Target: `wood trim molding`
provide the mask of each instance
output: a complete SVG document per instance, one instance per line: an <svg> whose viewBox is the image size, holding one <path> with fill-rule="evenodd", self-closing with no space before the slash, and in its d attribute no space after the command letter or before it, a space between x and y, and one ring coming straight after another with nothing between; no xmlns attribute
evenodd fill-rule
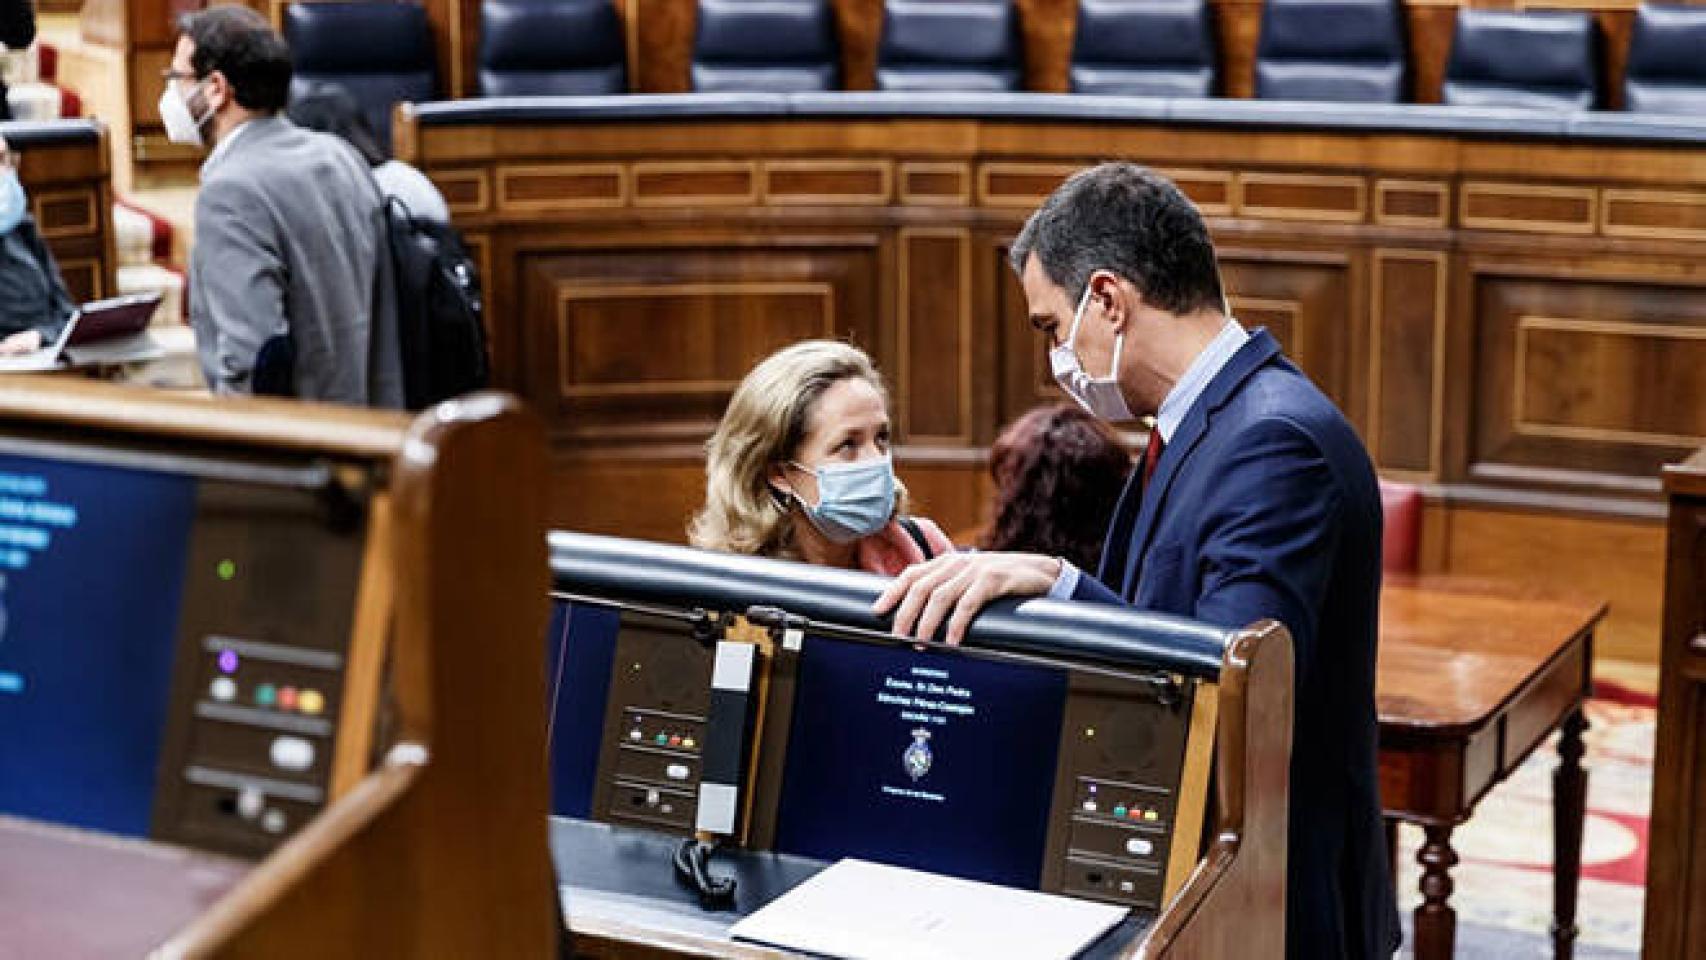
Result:
<svg viewBox="0 0 1706 960"><path fill-rule="evenodd" d="M972 246L970 229L961 227L941 228L907 227L899 231L897 243L899 266L896 302L898 323L897 344L898 382L904 397L899 405L900 436L903 442L917 444L943 443L950 444L970 444L974 435L972 339L972 305L971 268ZM910 345L912 328L910 303L911 287L911 266L907 248L910 241L919 238L954 239L958 244L958 332L957 369L960 379L957 395L957 420L961 428L951 434L914 434L911 425L912 358Z"/></svg>
<svg viewBox="0 0 1706 960"><path fill-rule="evenodd" d="M566 211L623 207L630 201L631 187L627 167L618 163L571 163L567 164L500 165L496 172L498 205L500 210L532 212ZM516 196L520 183L529 179L542 181L571 180L592 183L607 182L611 188L607 194L592 192L572 195L555 190L558 195L526 199Z"/></svg>
<svg viewBox="0 0 1706 960"><path fill-rule="evenodd" d="M95 192L89 189L40 192L30 199L40 235L45 239L88 236L98 232L100 225L99 208ZM46 210L50 205L78 203L83 207L83 217L75 223L52 224L46 214Z"/></svg>
<svg viewBox="0 0 1706 960"><path fill-rule="evenodd" d="M963 162L945 162L905 161L900 164L898 195L902 204L967 206L971 204L973 197L973 178L971 164ZM956 184L952 191L930 191L915 189L912 182L916 178L955 178Z"/></svg>
<svg viewBox="0 0 1706 960"><path fill-rule="evenodd" d="M757 161L706 161L649 161L633 163L630 174L632 204L639 207L721 206L753 205L759 203L762 195L762 184ZM741 191L725 192L652 192L647 185L650 178L691 177L695 175L723 175L734 174L745 178L746 188Z"/></svg>
<svg viewBox="0 0 1706 960"><path fill-rule="evenodd" d="M1459 221L1466 229L1484 229L1531 233L1545 233L1579 235L1593 235L1598 225L1598 201L1596 188L1541 184L1524 184L1493 182L1469 182L1462 185L1459 196ZM1473 209L1477 201L1501 200L1521 202L1527 200L1547 200L1582 203L1586 220L1534 219L1493 214L1476 214Z"/></svg>
<svg viewBox="0 0 1706 960"><path fill-rule="evenodd" d="M559 397L581 399L644 396L695 397L733 392L740 380L656 380L616 383L592 386L574 383L571 357L573 338L570 310L576 301L604 299L654 299L664 297L742 296L748 297L782 294L818 296L822 303L820 337L834 339L837 321L834 286L828 281L712 281L714 282L603 284L598 283L559 287L557 298Z"/></svg>
<svg viewBox="0 0 1706 960"><path fill-rule="evenodd" d="M882 160L840 159L786 159L764 161L761 166L762 182L761 191L767 204L780 206L842 205L875 206L888 204L894 193L894 171L892 163ZM778 177L796 173L849 174L855 176L876 176L880 185L875 192L823 193L796 193L777 189Z"/></svg>
<svg viewBox="0 0 1706 960"><path fill-rule="evenodd" d="M1633 322L1588 320L1525 315L1518 319L1514 349L1514 372L1512 378L1512 429L1520 435L1660 447L1697 447L1706 442L1706 436L1667 434L1645 431L1543 423L1530 420L1525 405L1529 347L1528 333L1538 330L1567 333L1594 334L1640 338L1706 342L1706 328L1669 326Z"/></svg>
<svg viewBox="0 0 1706 960"><path fill-rule="evenodd" d="M1372 256L1370 305L1371 309L1369 367L1368 443L1377 464L1381 462L1381 411L1383 374L1382 333L1383 318L1378 312L1384 291L1383 264L1388 261L1430 262L1435 268L1434 303L1430 343L1431 357L1430 375L1428 464L1424 471L1407 470L1403 472L1432 481L1441 472L1445 410L1445 364L1450 266L1450 256L1442 251L1376 249ZM1382 465L1383 472L1392 472Z"/></svg>
<svg viewBox="0 0 1706 960"><path fill-rule="evenodd" d="M489 171L482 169L459 169L455 170L435 170L430 177L446 196L448 208L452 214L482 214L487 212L491 205L491 189ZM452 190L445 189L447 186L461 183L473 183L476 200L471 203L457 203L451 199Z"/></svg>
<svg viewBox="0 0 1706 960"><path fill-rule="evenodd" d="M1362 223L1368 216L1368 183L1366 177L1336 175L1245 172L1237 176L1238 189L1235 207L1238 215L1270 219L1346 223ZM1353 202L1349 208L1279 204L1275 202L1252 203L1249 198L1252 188L1301 188L1311 190L1350 190Z"/></svg>
<svg viewBox="0 0 1706 960"><path fill-rule="evenodd" d="M1601 207L1600 218L1603 232L1608 236L1613 236L1690 241L1706 240L1706 193L1694 192L1607 188L1601 191ZM1699 225L1679 225L1667 226L1622 221L1617 215L1617 207L1622 204L1633 204L1689 208L1695 211L1691 219Z"/></svg>
<svg viewBox="0 0 1706 960"><path fill-rule="evenodd" d="M1434 228L1442 229L1448 227L1451 214L1449 186L1443 182L1399 179L1380 179L1375 182L1374 221L1380 225ZM1394 194L1408 193L1417 195L1428 194L1436 199L1438 214L1432 217L1387 212L1387 202Z"/></svg>

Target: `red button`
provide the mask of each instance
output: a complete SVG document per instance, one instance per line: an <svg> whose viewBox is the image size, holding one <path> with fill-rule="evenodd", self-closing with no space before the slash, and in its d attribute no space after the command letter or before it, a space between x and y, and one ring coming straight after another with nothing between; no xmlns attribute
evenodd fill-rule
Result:
<svg viewBox="0 0 1706 960"><path fill-rule="evenodd" d="M296 707L298 696L298 690L293 687L287 686L282 688L278 692L277 699L278 705L281 709L289 711L294 710Z"/></svg>
<svg viewBox="0 0 1706 960"><path fill-rule="evenodd" d="M682 738L678 735L669 737L669 745L673 747L680 747Z"/></svg>

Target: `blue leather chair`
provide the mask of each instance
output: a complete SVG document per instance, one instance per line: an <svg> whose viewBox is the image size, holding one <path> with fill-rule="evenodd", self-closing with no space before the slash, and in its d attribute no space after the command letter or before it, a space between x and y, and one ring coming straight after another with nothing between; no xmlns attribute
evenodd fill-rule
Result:
<svg viewBox="0 0 1706 960"><path fill-rule="evenodd" d="M390 141L392 106L398 102L423 102L438 99L433 37L423 6L407 2L311 2L290 4L285 11L284 32L293 59L292 97L323 84L336 84L347 90L361 106L365 118L387 148Z"/></svg>
<svg viewBox="0 0 1706 960"><path fill-rule="evenodd" d="M784 93L840 89L839 48L834 12L828 0L700 0L691 73L693 90L704 92L759 92Z"/></svg>
<svg viewBox="0 0 1706 960"><path fill-rule="evenodd" d="M1016 10L1009 0L887 0L878 52L876 86L880 90L1000 92L1023 88L1023 55Z"/></svg>
<svg viewBox="0 0 1706 960"><path fill-rule="evenodd" d="M1080 0L1069 80L1073 93L1163 97L1214 97L1217 83L1217 49L1212 12L1206 0Z"/></svg>
<svg viewBox="0 0 1706 960"><path fill-rule="evenodd" d="M1636 112L1706 116L1706 7L1642 4L1636 15L1624 77L1624 110Z"/></svg>
<svg viewBox="0 0 1706 960"><path fill-rule="evenodd" d="M1561 110L1592 110L1599 102L1597 26L1591 14L1580 12L1514 12L1474 9L1459 9L1441 99L1448 105Z"/></svg>
<svg viewBox="0 0 1706 960"><path fill-rule="evenodd" d="M612 0L487 0L482 4L478 83L481 96L606 95L627 92L624 36L621 20Z"/></svg>
<svg viewBox="0 0 1706 960"><path fill-rule="evenodd" d="M1255 64L1255 96L1260 99L1273 99L1381 103L1401 103L1407 99L1407 52L1401 0L1266 0L1263 10Z"/></svg>

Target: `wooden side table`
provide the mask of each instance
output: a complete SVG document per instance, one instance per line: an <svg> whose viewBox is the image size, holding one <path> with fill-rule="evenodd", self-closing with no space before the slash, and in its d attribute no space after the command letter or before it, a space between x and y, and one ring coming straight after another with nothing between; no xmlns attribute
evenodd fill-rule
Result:
<svg viewBox="0 0 1706 960"><path fill-rule="evenodd" d="M1449 577L1390 578L1382 593L1377 691L1380 732L1380 781L1389 839L1394 855L1398 820L1422 826L1426 839L1418 853L1423 901L1414 913L1414 954L1420 960L1452 956L1457 918L1449 902L1453 887L1450 870L1459 861L1450 841L1454 827L1468 820L1480 799L1507 776L1555 730L1560 730L1559 765L1553 776L1554 830L1554 950L1560 960L1573 954L1586 781L1582 764L1583 704L1591 689L1592 634L1607 609L1605 603L1549 594L1510 584Z"/></svg>

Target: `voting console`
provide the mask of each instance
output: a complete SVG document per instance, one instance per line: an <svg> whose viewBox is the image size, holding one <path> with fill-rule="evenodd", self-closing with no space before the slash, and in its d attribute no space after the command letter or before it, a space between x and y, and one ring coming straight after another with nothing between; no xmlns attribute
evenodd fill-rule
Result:
<svg viewBox="0 0 1706 960"><path fill-rule="evenodd" d="M548 956L555 937L538 692L546 612L541 429L509 399L487 394L440 406L417 419L296 404L214 403L83 384L8 378L0 386L0 930L16 956L182 956L311 953L316 956Z"/></svg>
<svg viewBox="0 0 1706 960"><path fill-rule="evenodd" d="M548 639L554 847L577 951L592 956L671 954L770 955L729 937L727 927L840 858L851 857L1130 907L1130 918L1091 949L1094 956L1256 956L1264 943L1283 946L1286 804L1291 711L1290 638L1272 622L1232 631L1121 608L1043 601L998 605L978 618L964 647L896 642L869 609L883 582L868 575L584 534L553 533L551 558L558 605ZM691 854L715 844L718 852L695 869Z"/></svg>

